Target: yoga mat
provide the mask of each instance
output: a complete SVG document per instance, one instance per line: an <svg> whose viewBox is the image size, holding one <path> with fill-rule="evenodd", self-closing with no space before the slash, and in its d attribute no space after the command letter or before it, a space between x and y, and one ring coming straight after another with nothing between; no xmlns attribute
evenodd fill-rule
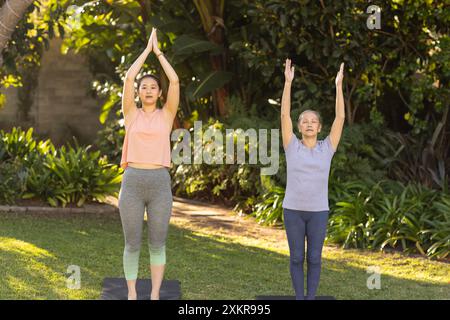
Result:
<svg viewBox="0 0 450 320"><path fill-rule="evenodd" d="M295 296L256 296L256 300L295 300ZM316 296L316 300L336 300L336 298L332 296Z"/></svg>
<svg viewBox="0 0 450 320"><path fill-rule="evenodd" d="M125 278L105 278L103 282L103 288L101 296L101 300L128 300L128 291L126 282ZM163 280L160 291L160 300L179 300L181 297L181 291L180 282L177 280ZM139 300L150 300L151 284L151 279L138 279L136 284L137 298Z"/></svg>

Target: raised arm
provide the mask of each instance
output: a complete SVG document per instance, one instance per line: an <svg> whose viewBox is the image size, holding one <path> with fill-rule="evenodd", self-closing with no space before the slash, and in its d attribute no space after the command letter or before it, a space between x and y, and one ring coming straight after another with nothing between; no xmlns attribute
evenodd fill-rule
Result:
<svg viewBox="0 0 450 320"><path fill-rule="evenodd" d="M291 102L291 87L292 81L294 77L294 67L291 67L291 60L286 58L285 69L285 81L283 93L281 103L281 123L283 146L285 150L288 145L293 134L293 130L292 121L290 116Z"/></svg>
<svg viewBox="0 0 450 320"><path fill-rule="evenodd" d="M163 110L167 111L173 119L175 118L179 103L180 90L179 85L179 79L175 71L167 60L164 55L158 47L158 43L156 29L154 29L153 45L153 49L165 73L169 80L169 85L167 97L167 101L163 107Z"/></svg>
<svg viewBox="0 0 450 320"><path fill-rule="evenodd" d="M342 85L344 74L343 75L344 69L344 63L342 63L336 77L335 84L336 82L336 101L335 110L336 108L335 114L336 113L334 121L332 125L330 135L330 139L333 149L336 151L338 145L341 137L343 128L345 121L345 111L343 93L342 89Z"/></svg>
<svg viewBox="0 0 450 320"><path fill-rule="evenodd" d="M147 46L145 49L132 65L127 72L124 81L122 99L122 112L125 118L131 112L135 111L137 109L134 98L134 84L136 77L145 61L147 57L152 50L153 42L153 36L154 32L152 32L149 39Z"/></svg>

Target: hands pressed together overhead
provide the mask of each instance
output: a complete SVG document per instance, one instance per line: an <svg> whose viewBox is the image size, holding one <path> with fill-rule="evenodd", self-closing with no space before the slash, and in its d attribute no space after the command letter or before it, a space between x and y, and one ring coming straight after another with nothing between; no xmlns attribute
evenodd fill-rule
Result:
<svg viewBox="0 0 450 320"><path fill-rule="evenodd" d="M147 45L147 49L154 52L157 56L161 53L161 51L158 46L157 34L157 30L156 28L152 28L152 31Z"/></svg>

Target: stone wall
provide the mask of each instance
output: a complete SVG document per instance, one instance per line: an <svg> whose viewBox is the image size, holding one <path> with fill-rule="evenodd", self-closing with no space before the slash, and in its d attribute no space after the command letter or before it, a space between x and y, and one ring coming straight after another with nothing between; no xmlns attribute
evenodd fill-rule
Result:
<svg viewBox="0 0 450 320"><path fill-rule="evenodd" d="M13 126L21 126L25 131L30 126L34 128L35 136L44 139L50 138L55 145L59 146L66 142L73 142L72 136L76 137L81 144L92 144L96 137L97 132L102 127L99 121L99 117L104 100L94 98L90 88L92 79L85 57L70 52L66 55L61 54L60 49L62 40L58 38L51 39L49 50L45 52L42 58L37 87L29 114L30 121L25 123L17 120L18 101L17 96L18 88L0 88L0 91L6 95L6 103L0 111L0 129L9 132Z"/></svg>

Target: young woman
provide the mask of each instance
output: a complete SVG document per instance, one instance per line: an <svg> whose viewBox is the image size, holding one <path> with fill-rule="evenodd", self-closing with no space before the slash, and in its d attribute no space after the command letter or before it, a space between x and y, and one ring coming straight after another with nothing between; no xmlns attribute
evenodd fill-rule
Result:
<svg viewBox="0 0 450 320"><path fill-rule="evenodd" d="M119 195L119 208L125 240L125 247L123 257L124 272L128 288L128 300L137 299L136 283L145 207L147 210L147 219L149 235L150 266L152 285L150 296L152 300L158 300L166 262L165 247L172 207L171 179L168 170L171 158L170 143L170 134L179 103L179 81L176 73L158 47L156 29L153 28L147 47L128 70L124 82L122 101L122 111L124 115L126 133L122 150L121 167L125 169ZM157 103L162 94L161 85L157 76L147 74L141 77L137 84L139 98L142 104L142 108L137 108L135 101L134 81L147 57L153 50L170 82L167 98L162 108L157 108Z"/></svg>
<svg viewBox="0 0 450 320"><path fill-rule="evenodd" d="M294 133L290 113L291 86L294 75L294 67L291 67L291 60L287 58L285 69L285 82L281 106L281 122L283 146L286 154L287 170L287 181L285 197L282 203L285 227L290 251L290 270L292 282L297 300L305 300L304 289L304 275L303 268L305 253L305 235L307 242L307 300L314 300L320 277L322 249L325 237L329 213L328 198L328 180L331 162L340 140L345 118L344 104L342 86L344 64L342 63L336 78L336 115L329 135L323 140L317 140L317 136L322 127L321 118L318 112L311 110L306 110L301 113L297 122L298 128L302 136L302 140L298 139Z"/></svg>

